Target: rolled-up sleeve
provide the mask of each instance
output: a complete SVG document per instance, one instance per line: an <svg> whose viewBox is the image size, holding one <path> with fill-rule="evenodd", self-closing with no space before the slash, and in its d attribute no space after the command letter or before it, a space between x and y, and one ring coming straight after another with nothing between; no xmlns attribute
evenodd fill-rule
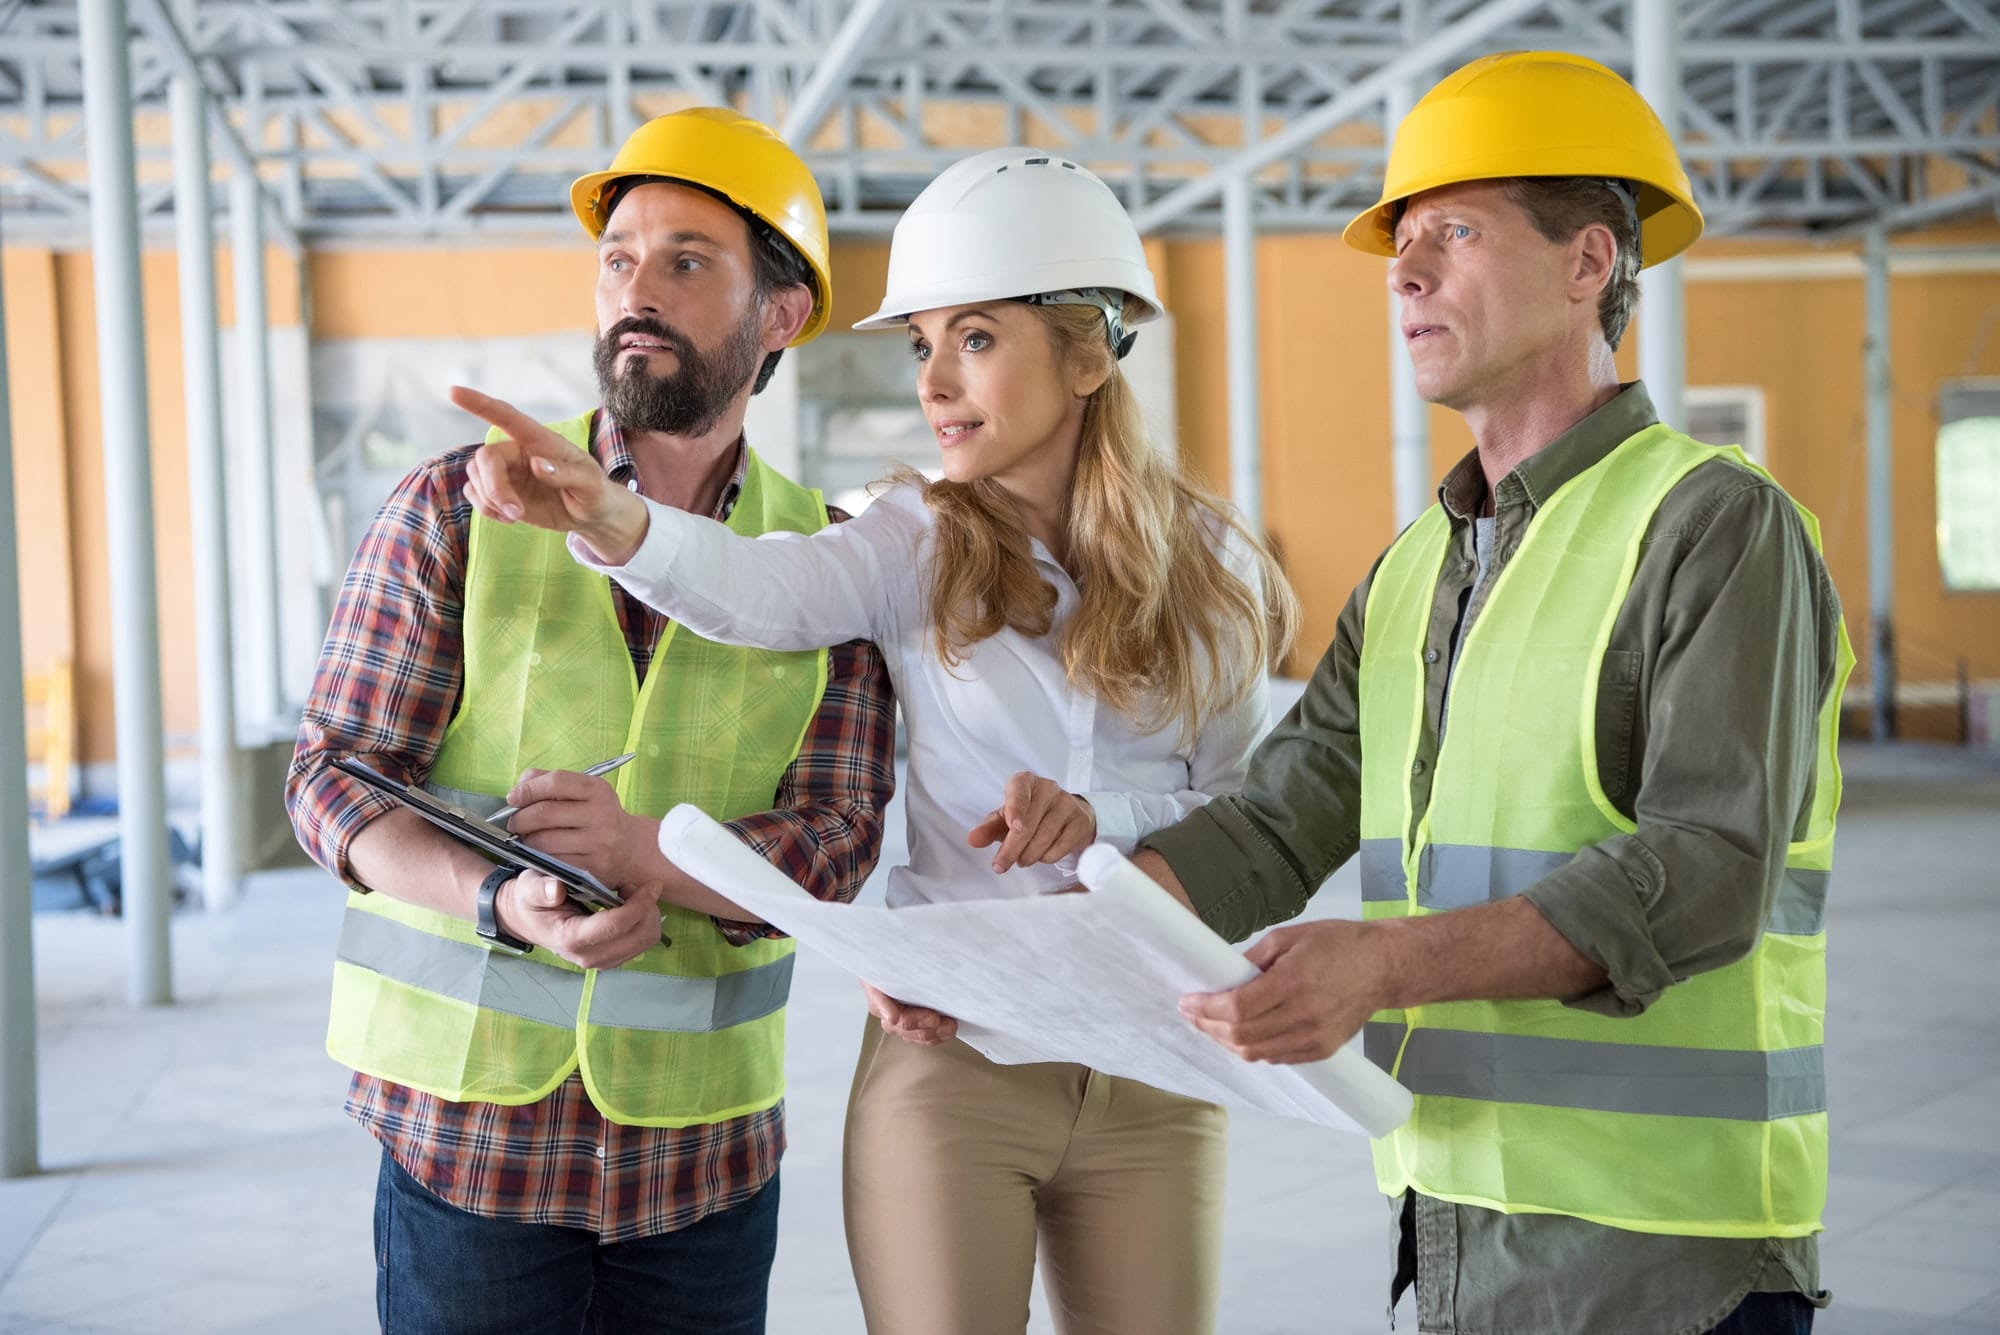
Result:
<svg viewBox="0 0 2000 1335"><path fill-rule="evenodd" d="M1703 526L1682 536L1650 678L1643 683L1646 739L1634 807L1635 832L1600 841L1523 892L1557 931L1609 974L1605 987L1567 1001L1574 1006L1614 1016L1638 1015L1675 983L1740 959L1755 946L1782 881L1787 850L1814 783L1819 705L1831 687L1838 614L1820 562L1789 499L1768 483L1748 481L1715 502Z"/></svg>

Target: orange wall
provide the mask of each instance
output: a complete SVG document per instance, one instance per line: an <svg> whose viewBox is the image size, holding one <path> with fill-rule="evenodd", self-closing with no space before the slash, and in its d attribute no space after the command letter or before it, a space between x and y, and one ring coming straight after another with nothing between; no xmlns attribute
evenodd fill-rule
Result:
<svg viewBox="0 0 2000 1335"><path fill-rule="evenodd" d="M24 610L24 661L31 671L62 655L75 663L80 760L90 764L114 759L113 674L108 546L93 264L88 252L4 251L9 385L12 398ZM150 251L142 257L141 274L165 729L171 742L198 729L192 564L177 265L171 251ZM296 265L275 251L267 257L266 280L273 324L297 323L299 306ZM218 253L218 298L225 326L233 322L227 250Z"/></svg>
<svg viewBox="0 0 2000 1335"><path fill-rule="evenodd" d="M1308 668L1327 642L1343 600L1393 533L1388 404L1388 319L1381 261L1346 250L1334 236L1269 236L1258 243L1265 517L1308 612L1294 671ZM83 759L112 758L111 664L94 310L89 255L8 249L4 273L29 668L68 652L78 662ZM1688 284L1690 382L1764 385L1771 467L1824 521L1830 559L1866 669L1866 580L1861 280L1857 277ZM1897 606L1908 680L1948 677L1951 656L1967 655L1974 676L2000 677L2000 595L1944 594L1934 544L1933 408L1939 381L1962 375L2000 375L2000 273L1896 277L1892 283ZM313 338L513 335L590 327L591 251L583 245L319 251L306 258ZM176 269L171 252L148 253L143 269L166 720L171 735L197 728L189 529ZM1162 288L1176 316L1180 449L1189 467L1218 491L1227 489L1227 384L1221 245L1211 239L1148 244ZM873 240L836 245L835 328L869 314L883 286L888 246ZM276 251L266 261L274 325L301 319L296 265ZM1433 476L1471 447L1462 425L1449 411L1432 410ZM1738 243L1703 245L1694 255L1826 253ZM1903 240L2000 243L2000 229L1984 227ZM232 312L227 251L218 254L219 304L227 323ZM1619 354L1624 375L1634 375L1636 335Z"/></svg>
<svg viewBox="0 0 2000 1335"><path fill-rule="evenodd" d="M23 624L23 660L26 671L43 671L56 659L74 659L76 644L71 550L69 440L61 374L62 313L57 296L57 258L47 251L8 250L0 253L0 279L5 291L5 326L18 528L17 537Z"/></svg>
<svg viewBox="0 0 2000 1335"><path fill-rule="evenodd" d="M580 235L576 245L513 249L339 250L312 252L306 261L311 296L311 335L315 340L378 337L501 337L594 327L592 291L595 267L594 251Z"/></svg>

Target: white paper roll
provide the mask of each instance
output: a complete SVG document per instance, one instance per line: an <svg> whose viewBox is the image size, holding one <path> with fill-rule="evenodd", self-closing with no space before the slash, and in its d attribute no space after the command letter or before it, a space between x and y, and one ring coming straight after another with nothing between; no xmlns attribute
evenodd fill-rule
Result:
<svg viewBox="0 0 2000 1335"><path fill-rule="evenodd" d="M1097 843L1084 851L1079 860L1079 880L1094 893L1112 895L1153 925L1182 961L1213 991L1230 990L1259 976L1258 969L1110 845ZM1331 1098L1372 1136L1381 1137L1401 1126L1411 1114L1412 1094L1353 1047L1343 1047L1325 1060L1297 1065L1295 1069Z"/></svg>

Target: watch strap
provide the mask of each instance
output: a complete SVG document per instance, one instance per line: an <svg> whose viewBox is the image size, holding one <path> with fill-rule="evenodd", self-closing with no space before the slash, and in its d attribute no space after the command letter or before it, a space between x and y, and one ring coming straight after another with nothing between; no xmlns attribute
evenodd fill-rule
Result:
<svg viewBox="0 0 2000 1335"><path fill-rule="evenodd" d="M506 950L523 955L532 952L532 944L506 932L500 926L495 906L497 895L502 886L520 875L524 869L515 865L502 864L494 868L484 879L478 889L476 897L476 930L481 937Z"/></svg>

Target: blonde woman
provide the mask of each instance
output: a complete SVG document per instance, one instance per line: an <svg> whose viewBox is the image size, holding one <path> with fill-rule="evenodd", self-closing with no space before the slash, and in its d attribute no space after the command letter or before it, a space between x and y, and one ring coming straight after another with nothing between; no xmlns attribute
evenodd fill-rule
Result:
<svg viewBox="0 0 2000 1335"><path fill-rule="evenodd" d="M856 328L904 328L918 366L919 400L943 453L942 482L901 471L862 515L803 539L748 539L612 487L574 451L500 403L463 391L457 401L504 432L474 463L475 501L489 516L573 530L572 551L693 631L724 642L790 650L870 637L884 650L908 730L909 863L889 873L890 906L1046 893L1071 882L1073 857L1095 839L1124 848L1239 783L1266 716L1265 665L1288 646L1297 613L1282 576L1225 504L1185 483L1149 441L1119 360L1160 307L1137 233L1110 189L1078 164L1044 153L1006 148L961 161L932 182L897 225L882 310ZM952 1020L868 989L870 1012L849 1106L844 1184L848 1244L869 1329L877 1335L1018 1335L1025 1326L1038 1243L1054 1319L1064 1335L1203 1335L1214 1328L1225 1154L1223 1110L1075 1065L996 1066L956 1039Z"/></svg>

